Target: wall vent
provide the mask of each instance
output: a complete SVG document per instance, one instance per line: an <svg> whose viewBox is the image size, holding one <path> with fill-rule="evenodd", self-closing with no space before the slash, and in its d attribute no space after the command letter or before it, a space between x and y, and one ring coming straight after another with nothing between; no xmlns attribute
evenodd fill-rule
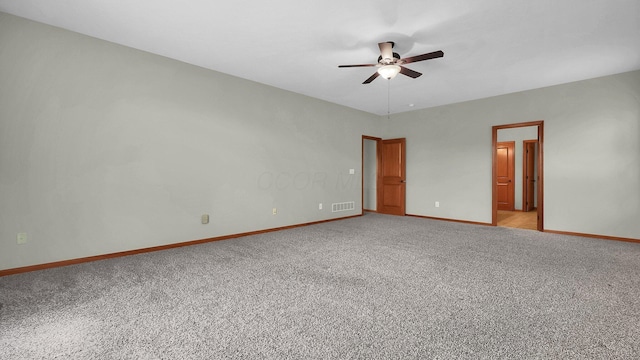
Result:
<svg viewBox="0 0 640 360"><path fill-rule="evenodd" d="M336 212L354 210L355 208L355 204L352 200L351 202L333 203L332 206L332 212Z"/></svg>

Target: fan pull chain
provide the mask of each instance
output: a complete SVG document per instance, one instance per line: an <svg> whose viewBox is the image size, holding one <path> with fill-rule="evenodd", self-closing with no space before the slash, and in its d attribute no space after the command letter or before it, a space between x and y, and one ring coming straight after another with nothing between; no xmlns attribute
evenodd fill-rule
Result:
<svg viewBox="0 0 640 360"><path fill-rule="evenodd" d="M389 121L390 119L390 81L392 80L388 79L388 106L387 117Z"/></svg>

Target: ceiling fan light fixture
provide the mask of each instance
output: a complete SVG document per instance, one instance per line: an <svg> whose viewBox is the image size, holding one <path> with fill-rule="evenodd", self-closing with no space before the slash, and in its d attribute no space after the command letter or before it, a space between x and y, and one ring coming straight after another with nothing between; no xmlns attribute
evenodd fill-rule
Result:
<svg viewBox="0 0 640 360"><path fill-rule="evenodd" d="M378 69L378 73L384 78L388 79L392 79L399 73L401 69L400 66L393 64L389 64L383 66Z"/></svg>

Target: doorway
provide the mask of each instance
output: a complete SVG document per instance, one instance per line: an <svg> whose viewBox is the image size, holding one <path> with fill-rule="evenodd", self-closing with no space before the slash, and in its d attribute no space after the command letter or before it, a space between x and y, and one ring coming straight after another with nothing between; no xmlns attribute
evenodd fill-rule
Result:
<svg viewBox="0 0 640 360"><path fill-rule="evenodd" d="M378 142L382 139L368 136L363 136L362 139L362 211L377 212L377 189L378 156Z"/></svg>
<svg viewBox="0 0 640 360"><path fill-rule="evenodd" d="M492 160L492 226L502 226L535 229L539 231L544 231L543 172L543 146L544 124L543 120L530 122L493 126L492 131L492 149L493 153ZM505 151L499 143L515 139L515 148L513 152L516 165L513 170L517 170L511 182L515 195L513 199L513 208L505 210L500 201L506 188L500 184L504 171L500 163L505 155Z"/></svg>
<svg viewBox="0 0 640 360"><path fill-rule="evenodd" d="M362 211L374 211L379 213L404 216L406 204L406 142L405 138L391 139L383 139L362 135ZM375 162L373 158L375 153ZM373 181L375 173L375 182Z"/></svg>

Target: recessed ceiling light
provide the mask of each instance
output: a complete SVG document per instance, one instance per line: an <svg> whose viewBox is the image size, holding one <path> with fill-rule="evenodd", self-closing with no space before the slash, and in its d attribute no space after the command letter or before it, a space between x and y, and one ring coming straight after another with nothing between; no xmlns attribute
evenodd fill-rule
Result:
<svg viewBox="0 0 640 360"><path fill-rule="evenodd" d="M411 103L407 105L410 107L414 107L414 105L415 104Z"/></svg>

